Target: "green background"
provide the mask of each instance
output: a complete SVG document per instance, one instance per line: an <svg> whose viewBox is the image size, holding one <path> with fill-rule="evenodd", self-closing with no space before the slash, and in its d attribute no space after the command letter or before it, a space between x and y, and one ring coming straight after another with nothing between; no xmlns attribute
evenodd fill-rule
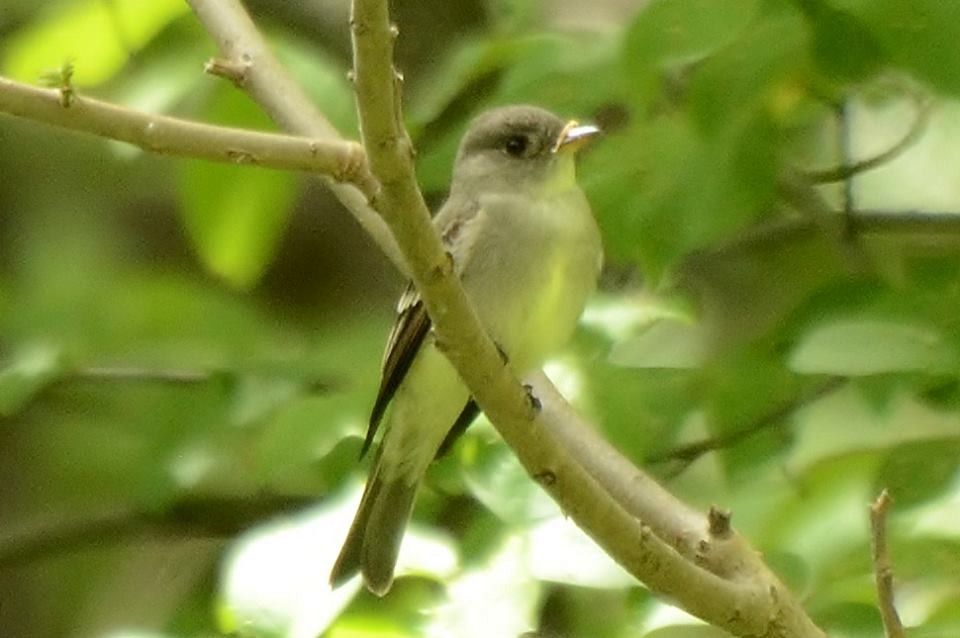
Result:
<svg viewBox="0 0 960 638"><path fill-rule="evenodd" d="M960 636L960 103L960 1L944 0L684 0L571 2L399 0L394 5L407 123L418 148L419 179L432 205L441 203L457 141L471 115L495 104L530 102L603 126L607 135L584 155L579 175L603 230L608 265L574 342L547 367L558 385L619 449L696 507L721 506L831 636L880 636L870 561L867 506L883 486L896 498L889 530L899 608L912 637ZM305 175L151 156L125 146L0 115L0 636L202 637L207 636L514 636L533 629L545 636L705 638L724 634L694 622L635 583L574 528L527 477L487 423L475 426L450 457L437 464L420 496L394 590L381 601L350 585L330 593L325 580L358 496L365 466L355 463L401 278L318 181ZM63 63L72 63L74 90L136 109L272 131L266 116L231 84L202 74L202 64L217 50L180 0L0 0L0 73L29 83L56 82ZM281 59L342 133L356 138L345 2L255 0L248 5ZM917 100L931 104L923 135L903 154L844 184L811 187L803 173L871 157L898 143L917 116ZM846 205L863 224L835 215Z"/></svg>

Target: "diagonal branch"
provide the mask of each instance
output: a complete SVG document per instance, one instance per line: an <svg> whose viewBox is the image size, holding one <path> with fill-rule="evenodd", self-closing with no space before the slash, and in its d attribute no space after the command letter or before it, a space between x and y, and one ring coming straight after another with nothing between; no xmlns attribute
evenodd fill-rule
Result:
<svg viewBox="0 0 960 638"><path fill-rule="evenodd" d="M341 139L339 133L317 109L299 86L276 59L239 0L187 0L199 20L216 41L228 66L241 70L239 76L231 79L254 99L280 128L289 133L315 138L335 140ZM355 188L326 179L328 187L398 269L405 273L407 268L396 242L383 220L368 204L369 198Z"/></svg>
<svg viewBox="0 0 960 638"><path fill-rule="evenodd" d="M705 517L696 515L626 461L582 423L547 382L536 387L544 408L538 413L480 325L436 235L416 183L409 140L398 118L397 78L392 65L392 41L397 32L390 24L386 0L353 0L351 21L355 61L355 80L362 133L371 168L383 187L376 204L402 249L412 276L433 320L438 342L486 414L529 471L573 519L625 568L656 591L676 599L685 609L734 634L756 636L822 636L794 599L735 533L725 528L722 538L710 534ZM649 502L630 497L646 489L658 496ZM667 530L683 530L682 539L660 534Z"/></svg>
<svg viewBox="0 0 960 638"><path fill-rule="evenodd" d="M62 90L39 88L0 77L0 112L128 143L157 154L205 159L229 163L308 171L326 175L339 182L349 182L372 198L377 184L367 169L363 148L354 142L326 139L312 139L204 124L166 116L146 113L72 93L68 103L64 102Z"/></svg>

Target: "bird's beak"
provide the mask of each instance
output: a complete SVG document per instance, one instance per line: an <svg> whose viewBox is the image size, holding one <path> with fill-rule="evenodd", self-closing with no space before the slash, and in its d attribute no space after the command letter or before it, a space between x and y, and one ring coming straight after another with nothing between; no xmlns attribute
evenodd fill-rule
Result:
<svg viewBox="0 0 960 638"><path fill-rule="evenodd" d="M581 125L575 120L571 120L563 128L553 148L553 153L575 153L587 143L596 137L601 132L598 127L591 125Z"/></svg>

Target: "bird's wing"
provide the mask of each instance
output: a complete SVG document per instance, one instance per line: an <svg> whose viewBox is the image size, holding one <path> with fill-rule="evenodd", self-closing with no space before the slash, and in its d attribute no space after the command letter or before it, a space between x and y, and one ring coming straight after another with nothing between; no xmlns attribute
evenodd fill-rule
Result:
<svg viewBox="0 0 960 638"><path fill-rule="evenodd" d="M399 299L396 318L388 338L382 365L380 385L371 413L365 438L360 455L364 456L371 446L380 423L390 402L407 373L432 324L415 285L410 281ZM440 231L443 242L454 262L455 271L459 273L469 250L464 229L481 218L479 207L471 203L451 199L438 214L435 223ZM457 215L450 214L451 210L459 210Z"/></svg>

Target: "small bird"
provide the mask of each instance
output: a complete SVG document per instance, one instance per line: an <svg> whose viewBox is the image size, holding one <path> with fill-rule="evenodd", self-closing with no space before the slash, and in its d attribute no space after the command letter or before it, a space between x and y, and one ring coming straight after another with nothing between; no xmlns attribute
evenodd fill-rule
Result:
<svg viewBox="0 0 960 638"><path fill-rule="evenodd" d="M575 152L600 132L596 127L565 120L534 106L508 106L484 112L470 124L456 155L449 197L433 220L453 261L453 266L482 323L515 372L521 375L534 369L569 339L598 277L602 261L601 238L587 200L575 181ZM387 342L379 387L362 452L368 451L388 406L392 402L387 427L375 455L360 505L329 579L334 588L361 571L368 590L382 597L391 587L399 548L419 484L432 461L447 450L480 412L454 368L436 346L430 319L415 289L410 285L400 298L397 317Z"/></svg>

